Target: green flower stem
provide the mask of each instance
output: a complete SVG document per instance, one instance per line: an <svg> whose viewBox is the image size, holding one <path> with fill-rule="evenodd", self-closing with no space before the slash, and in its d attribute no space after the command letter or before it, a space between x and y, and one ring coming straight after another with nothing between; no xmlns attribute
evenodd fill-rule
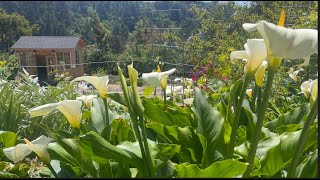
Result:
<svg viewBox="0 0 320 180"><path fill-rule="evenodd" d="M255 82L255 86L253 90L253 94L251 104L250 108L251 107L253 112L256 112L256 103L258 88L259 88Z"/></svg>
<svg viewBox="0 0 320 180"><path fill-rule="evenodd" d="M248 162L249 164L247 168L245 174L244 172L243 177L249 177L252 171L254 158L256 153L257 147L261 134L262 125L266 115L269 98L271 94L273 80L279 66L270 66L272 67L267 67L269 68L268 72L268 76L266 84L266 88L264 93L264 97L261 104L259 104L257 111L257 117L258 117L256 126L254 134L252 137L253 138L251 142L248 158Z"/></svg>
<svg viewBox="0 0 320 180"><path fill-rule="evenodd" d="M306 142L310 127L314 121L318 113L318 98L317 96L316 100L311 108L311 110L308 116L305 124L303 128L298 142L298 146L295 150L294 156L288 169L288 177L291 178L294 176L297 165L298 167L299 160L301 156L306 143Z"/></svg>
<svg viewBox="0 0 320 180"><path fill-rule="evenodd" d="M143 142L144 144L147 160L150 174L151 174L151 177L154 177L155 176L155 172L153 164L153 160L151 156L150 149L149 151L149 146L147 140L146 128L145 127L144 120L143 116L141 116L139 117L140 123L140 127L142 131Z"/></svg>
<svg viewBox="0 0 320 180"><path fill-rule="evenodd" d="M163 93L164 100L164 106L166 106L166 89L163 89L163 90L164 95Z"/></svg>
<svg viewBox="0 0 320 180"><path fill-rule="evenodd" d="M137 117L136 114L133 109L132 104L133 104L130 99L128 89L125 78L124 77L122 71L118 65L118 74L120 78L121 85L124 95L125 100L127 104L127 106L130 116L134 133L135 136L138 141L140 149L142 155L142 159L146 165L147 163L148 165L146 154L144 150L143 144L137 121L138 121L136 117ZM144 171L148 173L148 176L151 176L151 172L149 172L149 169L144 169ZM143 168L145 168L144 166Z"/></svg>
<svg viewBox="0 0 320 180"><path fill-rule="evenodd" d="M230 140L228 155L228 158L231 159L233 155L235 143L236 135L238 127L239 120L240 118L242 105L244 98L246 94L246 91L250 81L253 76L250 74L246 74L243 85L242 86L240 97L240 98L237 104L236 104L234 120L232 126L232 130Z"/></svg>
<svg viewBox="0 0 320 180"><path fill-rule="evenodd" d="M105 106L106 117L107 123L107 129L104 134L104 138L106 138L109 142L110 138L110 134L111 132L110 121L108 111L108 105L107 98L102 98Z"/></svg>
<svg viewBox="0 0 320 180"><path fill-rule="evenodd" d="M59 178L59 177L56 173L52 166L51 167L50 161L49 163L45 163L52 173L53 174L55 178Z"/></svg>

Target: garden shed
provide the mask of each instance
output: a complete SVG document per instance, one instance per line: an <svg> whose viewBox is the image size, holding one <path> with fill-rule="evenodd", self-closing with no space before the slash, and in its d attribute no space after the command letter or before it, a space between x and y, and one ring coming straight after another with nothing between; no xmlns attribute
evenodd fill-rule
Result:
<svg viewBox="0 0 320 180"><path fill-rule="evenodd" d="M21 36L19 40L10 48L17 54L19 58L20 68L24 68L31 75L37 75L39 79L40 83L44 81L49 83L53 82L54 77L49 73L56 69L59 73L64 72L68 72L71 77L74 78L83 75L84 71L83 66L83 49L85 45L84 41L80 37L68 36Z"/></svg>

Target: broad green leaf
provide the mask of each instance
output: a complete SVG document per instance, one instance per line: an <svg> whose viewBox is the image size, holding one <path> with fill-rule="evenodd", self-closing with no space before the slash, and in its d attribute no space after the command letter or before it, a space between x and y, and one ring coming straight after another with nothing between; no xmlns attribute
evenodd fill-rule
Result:
<svg viewBox="0 0 320 180"><path fill-rule="evenodd" d="M96 133L92 131L88 133L79 137L79 143L84 153L87 157L89 157L99 163L103 163L108 159L113 159L119 162L132 164L133 165L139 169L143 166L143 162L141 158L137 156L133 153L129 153L111 144Z"/></svg>
<svg viewBox="0 0 320 180"><path fill-rule="evenodd" d="M146 97L152 94L154 90L154 87L150 86L149 86L145 87L145 88L142 95Z"/></svg>
<svg viewBox="0 0 320 180"><path fill-rule="evenodd" d="M110 161L110 165L112 172L113 179L114 178L131 178L133 174L130 172L130 168L129 168L127 163L111 162Z"/></svg>
<svg viewBox="0 0 320 180"><path fill-rule="evenodd" d="M144 115L149 121L154 122L160 123L167 126L171 126L176 125L180 127L190 126L195 127L196 127L196 125L192 112L187 110L186 108L182 108L170 103L170 101L167 101L166 109L164 106L164 102L156 99L151 99L143 98L142 96L142 101L143 105L145 108Z"/></svg>
<svg viewBox="0 0 320 180"><path fill-rule="evenodd" d="M197 165L193 164L183 164L175 165L174 168L176 172L176 178L230 178L241 177L241 176L245 171L247 167L247 163L240 162L235 160L228 159L228 160L219 161L212 164L208 167L205 169L200 169Z"/></svg>
<svg viewBox="0 0 320 180"><path fill-rule="evenodd" d="M177 126L164 126L163 124L157 123L148 123L147 122L146 127L151 129L163 137L169 143L177 144L181 145L181 151L186 151L190 153L188 155L190 160L194 163L201 164L202 157L203 151L206 145L206 141L204 137L200 134L196 133L194 129L191 127L186 127L182 128Z"/></svg>
<svg viewBox="0 0 320 180"><path fill-rule="evenodd" d="M276 128L282 126L280 125L298 124L304 123L303 122L304 116L308 114L310 107L309 108L309 103L305 103L307 104L302 104L302 105L280 116L279 118L269 122L264 125L267 128L271 130L269 131L275 132Z"/></svg>
<svg viewBox="0 0 320 180"><path fill-rule="evenodd" d="M18 178L20 177L15 174L10 173L6 171L0 171L0 178Z"/></svg>
<svg viewBox="0 0 320 180"><path fill-rule="evenodd" d="M17 136L17 134L13 132L9 131L0 131L0 142L4 143L3 144L2 148L3 147L6 148L14 146L16 142Z"/></svg>
<svg viewBox="0 0 320 180"><path fill-rule="evenodd" d="M291 132L287 132L280 135L280 143L277 145L269 149L264 156L260 159L261 164L261 168L253 171L252 175L254 176L261 175L265 177L272 177L287 165L295 154L294 153L298 145L299 147L298 141L302 130L298 130L300 131ZM317 143L317 129L315 126L311 126L309 131L307 140L308 140L304 148L304 151L308 149Z"/></svg>
<svg viewBox="0 0 320 180"><path fill-rule="evenodd" d="M162 178L171 178L173 175L174 170L174 166L172 162L169 160L168 160L163 167L158 170L157 173L157 177Z"/></svg>
<svg viewBox="0 0 320 180"><path fill-rule="evenodd" d="M134 141L134 135L130 125L130 123L128 120L120 119L116 119L114 120L113 120L111 125L112 129L111 136L110 135L112 144L116 145L124 141Z"/></svg>
<svg viewBox="0 0 320 180"><path fill-rule="evenodd" d="M157 162L153 163L155 164L155 168L158 169L162 167L167 161L177 153L181 152L180 151L181 146L179 145L173 144L155 143L154 141L148 140L149 149L151 154L152 159L153 159ZM142 158L140 148L138 142L129 142L125 141L127 142L122 142L121 144L117 145L117 147L129 153L131 156L136 157Z"/></svg>
<svg viewBox="0 0 320 180"><path fill-rule="evenodd" d="M318 150L315 151L310 153L304 161L297 167L295 177L300 178L317 178L318 176Z"/></svg>
<svg viewBox="0 0 320 180"><path fill-rule="evenodd" d="M276 128L275 131L279 134L281 134L287 132L293 132L303 128L303 125L301 124L290 124L288 125L283 125Z"/></svg>
<svg viewBox="0 0 320 180"><path fill-rule="evenodd" d="M118 93L108 93L107 97L108 97L113 100L122 105L127 107L127 106L124 96Z"/></svg>
<svg viewBox="0 0 320 180"><path fill-rule="evenodd" d="M223 133L224 125L224 119L220 113L216 110L209 104L206 96L201 92L199 88L195 88L195 96L192 109L198 119L198 132L205 137L207 141L207 145L206 150L204 154L202 163L203 167L207 167L215 161L223 159L223 155L221 153L227 152L227 145L224 141Z"/></svg>
<svg viewBox="0 0 320 180"><path fill-rule="evenodd" d="M18 163L16 164L11 168L9 172L13 174L19 175L18 176L21 178L26 178L30 176L28 176L28 172L30 168L31 167L27 164L22 163Z"/></svg>
<svg viewBox="0 0 320 180"><path fill-rule="evenodd" d="M107 126L109 126L107 118L106 120L106 115L105 106L103 100L100 98L94 98L92 103L93 103L92 107L91 108L91 121L89 121L89 127L91 127L91 129L100 134Z"/></svg>

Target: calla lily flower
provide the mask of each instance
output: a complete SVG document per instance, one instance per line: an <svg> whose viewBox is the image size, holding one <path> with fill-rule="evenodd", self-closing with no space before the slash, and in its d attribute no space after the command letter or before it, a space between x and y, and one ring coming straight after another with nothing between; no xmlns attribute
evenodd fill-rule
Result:
<svg viewBox="0 0 320 180"><path fill-rule="evenodd" d="M301 88L302 91L307 99L311 98L310 99L310 103L311 107L312 105L315 101L318 96L318 79L313 80L313 82L310 78L309 80L302 83L300 88Z"/></svg>
<svg viewBox="0 0 320 180"><path fill-rule="evenodd" d="M84 95L80 97L75 98L77 99L75 100L79 100L83 101L88 108L91 109L92 105L93 99L97 97L96 95L90 95L86 96Z"/></svg>
<svg viewBox="0 0 320 180"><path fill-rule="evenodd" d="M184 104L189 105L187 106L192 106L194 99L195 98L188 98L183 100Z"/></svg>
<svg viewBox="0 0 320 180"><path fill-rule="evenodd" d="M90 76L83 76L75 78L72 82L77 81L82 81L80 80L86 81L92 84L97 90L99 94L102 98L105 98L107 94L107 85L109 81L109 77L107 75L105 76L100 77Z"/></svg>
<svg viewBox="0 0 320 180"><path fill-rule="evenodd" d="M307 99L311 98L310 99L310 104L312 105L316 99L318 95L318 79L312 81L310 78L309 80L302 83L300 88L301 88L302 91Z"/></svg>
<svg viewBox="0 0 320 180"><path fill-rule="evenodd" d="M176 69L177 68L174 68L170 70L158 73L160 72L143 73L142 75L142 79L152 86L157 87L162 87L160 88L165 89L167 84L167 79L169 75L174 73Z"/></svg>
<svg viewBox="0 0 320 180"><path fill-rule="evenodd" d="M264 41L263 39L248 39L246 44L244 45L245 49L245 51L235 51L231 52L230 57L231 60L236 59L241 59L246 60L247 58L247 63L244 69L245 73L248 74L248 73L253 74L257 71L260 65L263 61L263 60L267 58L267 53Z"/></svg>
<svg viewBox="0 0 320 180"><path fill-rule="evenodd" d="M287 28L280 26L264 21L260 21L256 24L248 23L243 24L244 29L249 32L256 30L260 33L264 40L268 51L268 55L270 55L276 58L287 58L294 59L305 58L305 63L303 64L308 64L309 56L313 54L318 52L318 31L313 29L295 29Z"/></svg>
<svg viewBox="0 0 320 180"><path fill-rule="evenodd" d="M305 71L302 69L298 69L300 70L293 71L293 69L289 69L291 70L288 72L290 78L294 80L296 83L298 79L298 76L297 76L300 71Z"/></svg>
<svg viewBox="0 0 320 180"><path fill-rule="evenodd" d="M266 60L264 60L261 64L259 68L258 69L255 74L255 78L257 86L261 87L262 86L265 73L265 72L267 68L268 64Z"/></svg>
<svg viewBox="0 0 320 180"><path fill-rule="evenodd" d="M64 114L71 126L71 127L76 128L80 128L81 112L81 108L82 102L78 100L64 100L64 101L56 103L46 104L29 110L29 113L31 118L39 116L43 116L47 115L53 111L53 110L57 109Z"/></svg>
<svg viewBox="0 0 320 180"><path fill-rule="evenodd" d="M30 142L26 139L23 140L27 143L25 144L19 144L13 147L3 149L3 151L6 157L15 163L22 161L25 157L31 153L32 151L36 153L41 160L46 163L49 163L50 161L50 156L48 152L47 151L47 145L51 140L52 139L42 135L35 140L31 142Z"/></svg>
<svg viewBox="0 0 320 180"><path fill-rule="evenodd" d="M246 91L246 95L247 94L249 98L252 98L253 92L253 90L251 89L247 89Z"/></svg>

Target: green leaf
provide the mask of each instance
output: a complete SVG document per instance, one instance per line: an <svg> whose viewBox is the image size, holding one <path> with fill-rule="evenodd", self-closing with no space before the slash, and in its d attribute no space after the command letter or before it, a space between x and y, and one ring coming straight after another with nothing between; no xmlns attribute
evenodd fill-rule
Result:
<svg viewBox="0 0 320 180"><path fill-rule="evenodd" d="M245 163L229 159L227 160L219 161L212 164L208 167L205 169L200 169L197 165L193 164L187 165L189 164L183 164L175 165L174 168L176 172L176 178L231 178L238 177L244 173L247 167L247 163Z"/></svg>
<svg viewBox="0 0 320 180"><path fill-rule="evenodd" d="M0 178L18 178L20 177L15 174L10 173L5 171L0 171Z"/></svg>
<svg viewBox="0 0 320 180"><path fill-rule="evenodd" d="M147 97L153 93L154 89L154 87L150 86L149 86L145 87L145 88L142 95L146 97Z"/></svg>
<svg viewBox="0 0 320 180"><path fill-rule="evenodd" d="M17 136L17 134L13 132L9 131L0 131L0 142L2 142L4 146L2 147L6 148L14 146L16 142Z"/></svg>
<svg viewBox="0 0 320 180"><path fill-rule="evenodd" d="M272 177L287 165L295 154L294 153L295 149L299 146L298 141L302 130L298 130L300 131L292 132L287 132L280 135L280 143L277 145L269 149L264 156L260 159L261 164L261 168L253 171L252 176L262 175L263 176L268 177ZM308 135L308 140L304 149L304 151L308 149L317 143L317 127L313 126L311 126Z"/></svg>
<svg viewBox="0 0 320 180"><path fill-rule="evenodd" d="M93 103L92 107L91 108L91 121L89 121L89 129L91 129L100 134L101 134L104 129L108 126L109 126L108 121L106 118L106 114L105 107L103 100L100 98L94 98L92 103Z"/></svg>
<svg viewBox="0 0 320 180"><path fill-rule="evenodd" d="M303 162L297 167L295 177L302 178L317 178L318 176L318 150L311 152Z"/></svg>
<svg viewBox="0 0 320 180"><path fill-rule="evenodd" d="M13 174L15 174L19 176L20 178L24 178L28 177L28 172L30 168L30 166L26 164L22 163L18 163L16 164L11 168L9 172Z"/></svg>
<svg viewBox="0 0 320 180"><path fill-rule="evenodd" d="M156 99L151 99L143 98L142 96L142 101L143 105L145 108L144 115L149 121L154 122L160 123L166 126L171 126L176 125L180 127L190 126L195 127L197 126L193 117L193 113L189 110L185 108L178 107L178 106L172 103L170 105L170 101L167 101L166 109L164 106L164 102Z"/></svg>
<svg viewBox="0 0 320 180"><path fill-rule="evenodd" d="M146 127L151 129L164 138L168 143L172 143L181 145L181 151L188 152L188 156L190 160L194 163L201 164L202 159L202 155L206 145L206 141L204 137L200 134L196 133L194 129L191 127L186 127L182 128L177 126L164 126L163 124L157 123L148 123L147 122Z"/></svg>
<svg viewBox="0 0 320 180"><path fill-rule="evenodd" d="M130 125L130 123L128 120L118 119L114 119L111 125L112 128L111 137L112 144L116 145L124 141L134 141L134 135Z"/></svg>
<svg viewBox="0 0 320 180"><path fill-rule="evenodd" d="M298 124L303 123L304 115L305 117L308 113L310 108L309 103L306 103L280 116L279 118L269 122L264 125L267 128L271 130L269 131L275 132L277 127L284 125L294 124Z"/></svg>
<svg viewBox="0 0 320 180"><path fill-rule="evenodd" d="M126 106L127 108L127 106L124 96L118 93L108 93L108 97L113 100L122 105Z"/></svg>
<svg viewBox="0 0 320 180"><path fill-rule="evenodd" d="M209 104L206 96L201 92L199 88L195 88L195 96L192 109L198 119L198 132L206 138L207 142L206 152L203 157L203 161L202 163L203 167L207 167L215 161L223 159L223 155L221 153L227 152L227 146L224 140L223 134L224 124L224 119L220 113L216 110Z"/></svg>
<svg viewBox="0 0 320 180"><path fill-rule="evenodd" d="M153 163L155 164L155 169L159 169L160 168L172 157L177 153L181 152L180 151L181 146L179 145L174 144L158 143L153 142L155 141L148 140L149 149L151 154L152 159L153 159L157 162ZM127 152L132 156L142 158L140 148L138 142L128 142L126 141L116 146L119 148L126 151Z"/></svg>
<svg viewBox="0 0 320 180"><path fill-rule="evenodd" d="M141 168L143 165L142 158L138 157L133 153L129 153L111 144L96 133L92 131L88 133L79 137L79 142L82 149L86 156L87 156L99 163L103 163L108 159L113 159L119 162L132 164L133 165L138 168Z"/></svg>

